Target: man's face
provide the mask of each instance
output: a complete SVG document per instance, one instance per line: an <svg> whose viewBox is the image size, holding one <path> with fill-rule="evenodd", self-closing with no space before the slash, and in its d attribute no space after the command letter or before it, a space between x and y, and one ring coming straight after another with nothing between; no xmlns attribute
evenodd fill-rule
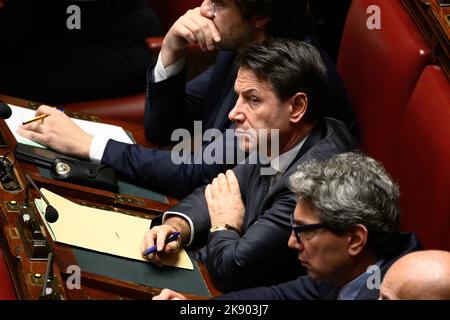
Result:
<svg viewBox="0 0 450 320"><path fill-rule="evenodd" d="M252 71L244 68L240 68L237 77L235 84L235 90L238 95L238 99L234 108L230 111L229 116L230 120L234 122L236 126L236 134L239 139L240 148L246 151L254 150L259 142L258 135L260 129L267 129L267 142L270 147L270 129L279 129L280 145L282 145L283 138L289 136L293 129L290 122L290 105L289 101L285 102L280 101L276 95L272 86L268 81L259 80ZM265 133L262 130L261 134Z"/></svg>
<svg viewBox="0 0 450 320"><path fill-rule="evenodd" d="M337 235L325 228L318 229L301 233L301 243L298 242L293 232L292 232L288 242L290 248L298 250L298 258L307 271L308 275L313 279L327 281L331 283L339 284L346 278L350 259L347 253L346 235ZM297 226L320 223L319 217L311 206L305 202L299 201L294 212L294 222Z"/></svg>
<svg viewBox="0 0 450 320"><path fill-rule="evenodd" d="M253 32L250 23L246 20L244 18L235 0L217 0L215 3L216 16L212 19L219 32L222 40L217 45L219 49L235 50L249 42L254 38ZM200 13L207 17L207 12L211 11L211 0L204 0L201 6Z"/></svg>

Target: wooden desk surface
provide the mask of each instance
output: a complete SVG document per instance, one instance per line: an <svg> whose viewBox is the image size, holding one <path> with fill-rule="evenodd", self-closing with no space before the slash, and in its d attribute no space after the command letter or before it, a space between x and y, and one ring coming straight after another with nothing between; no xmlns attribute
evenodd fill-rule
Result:
<svg viewBox="0 0 450 320"><path fill-rule="evenodd" d="M22 229L21 213L9 205L9 201L16 201L20 204L24 202L25 192L25 183L24 174L29 174L38 186L63 194L71 201L88 203L101 206L110 210L151 218L163 212L176 203L177 199L169 198L169 204L141 198L136 201L121 201L118 195L110 192L72 184L42 177L34 164L21 161L17 161L15 169L21 188L19 192L11 193L0 189L0 223L2 227L2 238L1 242L19 299L37 299L41 291L46 267L46 260L39 261L30 259L26 249L26 238ZM55 278L52 282L52 287L62 299L149 299L160 292L161 288L153 288L82 271L81 290L67 290L66 281L71 274L67 273L67 268L72 265L78 265L71 247L63 244L55 243L48 237L49 246L55 257L54 268ZM101 119L105 122L118 125L133 133L135 140L142 145L151 146L146 140L141 126L116 120ZM1 155L14 151L16 142L5 122L0 120L0 130L8 143L8 147L0 149ZM37 108L37 104L21 99L0 95L0 99L5 102L24 107ZM204 265L199 265L203 279L212 296L216 296L220 294L214 287ZM36 191L30 190L30 199L40 198ZM81 114L74 115L87 120L100 120ZM187 294L191 299L198 299L207 298ZM138 197L123 196L130 198Z"/></svg>

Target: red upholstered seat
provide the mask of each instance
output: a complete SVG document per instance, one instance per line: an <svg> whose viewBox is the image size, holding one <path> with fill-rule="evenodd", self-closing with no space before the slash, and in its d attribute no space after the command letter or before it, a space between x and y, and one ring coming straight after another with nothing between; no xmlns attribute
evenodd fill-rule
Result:
<svg viewBox="0 0 450 320"><path fill-rule="evenodd" d="M17 299L13 285L11 279L5 259L2 248L0 248L0 300L13 300Z"/></svg>
<svg viewBox="0 0 450 320"><path fill-rule="evenodd" d="M370 155L380 160L390 171L391 165L390 159L394 141L403 111L422 71L429 60L430 51L419 31L402 5L400 0L353 0L345 25L338 61L338 70L343 79L356 115L359 128L360 140L363 149ZM369 5L377 5L381 10L381 30L369 30L367 26L367 19L371 16L367 12Z"/></svg>
<svg viewBox="0 0 450 320"><path fill-rule="evenodd" d="M71 103L64 105L65 110L88 113L93 115L109 117L127 121L143 124L143 120L145 103L145 92L129 96L117 98L87 101L81 102Z"/></svg>
<svg viewBox="0 0 450 320"><path fill-rule="evenodd" d="M423 72L407 105L399 131L394 158L395 162L393 174L400 184L402 211L402 229L417 232L426 249L441 249L450 250L450 85L442 70L436 66L428 66Z"/></svg>

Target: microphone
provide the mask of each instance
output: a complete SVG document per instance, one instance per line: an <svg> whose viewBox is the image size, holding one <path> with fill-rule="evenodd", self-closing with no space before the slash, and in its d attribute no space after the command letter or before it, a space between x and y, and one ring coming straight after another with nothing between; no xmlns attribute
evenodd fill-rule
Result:
<svg viewBox="0 0 450 320"><path fill-rule="evenodd" d="M59 217L59 215L57 211L54 207L50 205L49 201L47 199L42 193L32 179L27 173L25 176L26 178L33 187L37 190L41 197L47 205L45 212L45 220L50 223L53 223L57 221Z"/></svg>
<svg viewBox="0 0 450 320"><path fill-rule="evenodd" d="M11 116L12 112L11 108L8 105L2 101L0 101L0 118L3 119L7 119Z"/></svg>

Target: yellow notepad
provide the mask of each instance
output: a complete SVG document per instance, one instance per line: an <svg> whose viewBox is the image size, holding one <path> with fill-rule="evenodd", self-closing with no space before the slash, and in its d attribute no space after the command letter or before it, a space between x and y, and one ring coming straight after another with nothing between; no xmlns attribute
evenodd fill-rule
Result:
<svg viewBox="0 0 450 320"><path fill-rule="evenodd" d="M36 205L47 228L51 236L54 241L105 253L137 260L146 261L142 256L140 250L140 244L144 234L148 229L150 225L150 220L116 212L87 207L75 203L45 189L40 189L51 205L59 212L59 219L54 223L49 223L45 220L44 216L46 205L44 201L40 199L35 200ZM163 264L186 269L193 270L193 264L185 250L181 249L178 253L165 256L161 258Z"/></svg>

